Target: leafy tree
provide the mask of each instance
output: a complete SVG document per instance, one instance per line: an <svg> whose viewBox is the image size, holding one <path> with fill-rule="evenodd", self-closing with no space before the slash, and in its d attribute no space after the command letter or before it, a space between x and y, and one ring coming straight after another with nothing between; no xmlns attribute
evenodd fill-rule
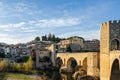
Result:
<svg viewBox="0 0 120 80"><path fill-rule="evenodd" d="M22 58L22 62L27 62L29 58L28 56L23 56Z"/></svg>
<svg viewBox="0 0 120 80"><path fill-rule="evenodd" d="M61 42L59 41L64 39L62 37L62 39L58 37L55 37L55 35L50 33L49 33L47 38L46 34L45 36L42 36L42 41L52 41L56 43Z"/></svg>
<svg viewBox="0 0 120 80"><path fill-rule="evenodd" d="M44 56L43 58L44 62L50 62L50 58L48 56Z"/></svg>
<svg viewBox="0 0 120 80"><path fill-rule="evenodd" d="M54 34L53 34L51 39L54 43L56 39Z"/></svg>
<svg viewBox="0 0 120 80"><path fill-rule="evenodd" d="M40 41L40 37L37 36L37 38L36 36L34 40L36 41Z"/></svg>
<svg viewBox="0 0 120 80"><path fill-rule="evenodd" d="M51 61L50 57L46 56L42 57L43 58L39 57L39 62L50 62Z"/></svg>
<svg viewBox="0 0 120 80"><path fill-rule="evenodd" d="M0 57L3 58L5 57L5 53L4 49L1 49L0 47Z"/></svg>
<svg viewBox="0 0 120 80"><path fill-rule="evenodd" d="M8 65L8 60L2 60L4 61L0 61L0 71L5 71Z"/></svg>
<svg viewBox="0 0 120 80"><path fill-rule="evenodd" d="M26 73L30 73L32 69L33 66L31 65L33 64L32 61L32 57L30 56L28 60L28 61L23 64L24 72Z"/></svg>
<svg viewBox="0 0 120 80"><path fill-rule="evenodd" d="M66 39L71 40L74 38L76 38L83 39L84 42L84 39L83 37L76 36L72 36Z"/></svg>
<svg viewBox="0 0 120 80"><path fill-rule="evenodd" d="M28 56L24 56L19 59L17 59L17 63L20 63L27 62L29 58Z"/></svg>
<svg viewBox="0 0 120 80"><path fill-rule="evenodd" d="M58 43L59 41L60 43L61 38L57 37L57 39L56 37L54 42Z"/></svg>
<svg viewBox="0 0 120 80"><path fill-rule="evenodd" d="M5 58L5 54L0 53L0 58Z"/></svg>
<svg viewBox="0 0 120 80"><path fill-rule="evenodd" d="M48 35L48 41L51 41L52 37L52 34L50 32Z"/></svg>
<svg viewBox="0 0 120 80"><path fill-rule="evenodd" d="M68 46L66 51L68 52L72 52L72 50L70 46Z"/></svg>
<svg viewBox="0 0 120 80"><path fill-rule="evenodd" d="M46 36L42 36L42 41L47 41L47 36L45 35Z"/></svg>

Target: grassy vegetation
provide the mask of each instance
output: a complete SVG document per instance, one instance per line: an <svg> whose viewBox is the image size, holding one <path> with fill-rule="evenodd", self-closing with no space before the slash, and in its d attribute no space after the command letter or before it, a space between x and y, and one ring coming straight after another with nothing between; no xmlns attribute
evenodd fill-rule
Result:
<svg viewBox="0 0 120 80"><path fill-rule="evenodd" d="M32 70L32 63L33 65L32 61L32 57L29 57L28 61L23 63L19 63L15 62L14 63L10 63L9 60L1 60L0 63L0 71L5 72L19 72L28 74L33 72L31 72Z"/></svg>
<svg viewBox="0 0 120 80"><path fill-rule="evenodd" d="M37 71L32 69L32 57L29 57L28 61L23 63L19 63L13 62L15 63L11 63L7 60L4 60L0 61L0 80L35 80L40 80L35 78L37 77L35 76L34 75L34 79L33 78L33 76L27 75L25 74L37 74L38 72Z"/></svg>
<svg viewBox="0 0 120 80"><path fill-rule="evenodd" d="M12 79L19 80L34 80L28 75L22 74L12 73L8 73L0 72L0 80L4 80L9 79L14 80Z"/></svg>

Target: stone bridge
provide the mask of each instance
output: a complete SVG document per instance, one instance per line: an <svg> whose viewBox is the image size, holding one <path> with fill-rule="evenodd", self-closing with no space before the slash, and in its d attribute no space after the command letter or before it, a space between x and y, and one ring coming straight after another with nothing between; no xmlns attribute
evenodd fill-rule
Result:
<svg viewBox="0 0 120 80"><path fill-rule="evenodd" d="M61 65L61 68L76 68L76 66L81 66L83 70L85 70L89 76L90 75L94 76L96 75L98 76L100 71L100 80L120 80L120 20L118 21L114 20L116 21L109 21L101 24L100 29L100 54L98 53L93 52L83 53L59 53L58 52L57 57L55 62L60 64L58 65Z"/></svg>
<svg viewBox="0 0 120 80"><path fill-rule="evenodd" d="M60 63L62 63L61 68L61 69L66 68L70 68L72 65L72 61L74 61L75 66L79 66L80 67L85 71L86 71L88 75L92 75L97 76L99 75L99 53L95 52L87 52L83 53L58 53L56 59L56 60L61 59L62 62Z"/></svg>

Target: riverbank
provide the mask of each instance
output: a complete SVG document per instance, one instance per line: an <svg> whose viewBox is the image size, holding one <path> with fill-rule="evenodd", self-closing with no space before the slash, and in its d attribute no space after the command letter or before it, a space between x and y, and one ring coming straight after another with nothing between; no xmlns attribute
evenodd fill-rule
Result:
<svg viewBox="0 0 120 80"><path fill-rule="evenodd" d="M0 80L33 80L32 76L31 78L30 75L23 74L17 73L13 73L1 72L0 75Z"/></svg>

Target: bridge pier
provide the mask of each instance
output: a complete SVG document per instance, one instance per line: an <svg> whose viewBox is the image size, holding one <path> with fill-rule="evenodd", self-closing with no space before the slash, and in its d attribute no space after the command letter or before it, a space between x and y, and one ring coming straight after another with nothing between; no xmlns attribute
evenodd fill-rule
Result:
<svg viewBox="0 0 120 80"><path fill-rule="evenodd" d="M99 62L98 64L99 60L98 62L99 58L98 60L99 55L98 54L100 53L93 53L95 54L90 54L87 61L88 61L87 64L88 65L87 68L87 75L95 76L99 77L99 71L98 66Z"/></svg>

